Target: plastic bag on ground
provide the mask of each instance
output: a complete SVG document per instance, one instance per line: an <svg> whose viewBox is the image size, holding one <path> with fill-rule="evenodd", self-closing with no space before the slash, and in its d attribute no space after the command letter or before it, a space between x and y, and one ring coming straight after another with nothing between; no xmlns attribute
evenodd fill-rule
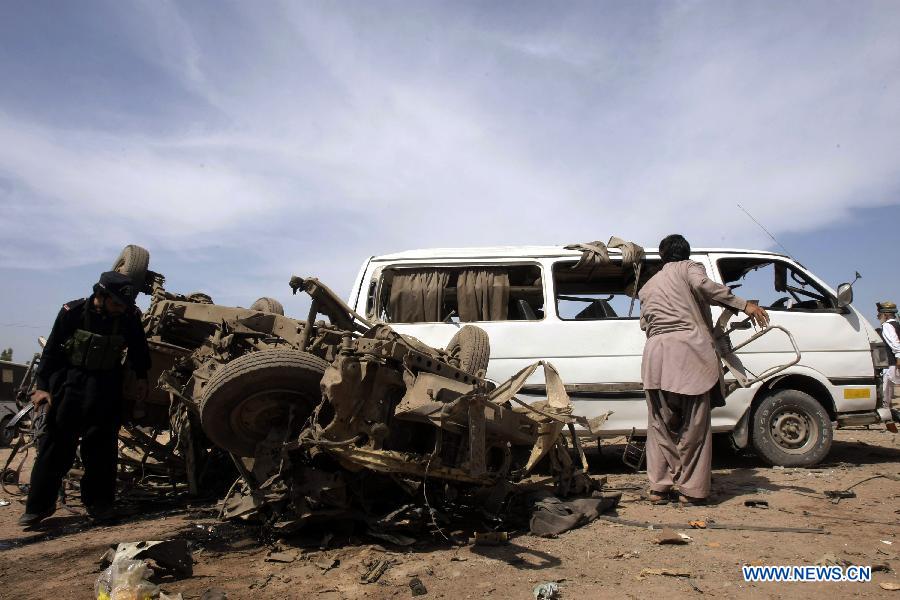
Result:
<svg viewBox="0 0 900 600"><path fill-rule="evenodd" d="M95 599L100 600L152 600L158 596L160 588L147 580L153 573L144 561L121 559L115 561L105 570L100 575L95 584Z"/></svg>

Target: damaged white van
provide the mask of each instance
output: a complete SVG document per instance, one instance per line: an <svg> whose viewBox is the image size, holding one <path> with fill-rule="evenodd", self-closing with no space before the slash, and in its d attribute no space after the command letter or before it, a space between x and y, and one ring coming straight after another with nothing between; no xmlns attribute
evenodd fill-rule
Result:
<svg viewBox="0 0 900 600"><path fill-rule="evenodd" d="M662 266L656 250L647 250L639 271L622 262L622 252L609 247L606 265L580 264L581 252L560 247L496 247L418 250L373 257L363 264L348 302L358 313L390 323L397 331L415 336L431 346L445 347L464 324L473 323L488 333L491 350L486 377L501 382L539 358L555 364L580 414L590 417L613 411L601 430L610 436L646 433L647 413L640 375L645 336L639 325L639 303L633 292ZM769 310L772 325L780 325L790 332L800 352L799 362L789 335L764 335L736 353L749 375L764 373L773 365L796 364L743 389L731 377L725 406L712 411L713 432L731 432L736 447L750 446L770 464L789 466L813 465L822 460L830 450L833 427L878 423L879 370L888 364L882 338L852 305L852 287L843 283L840 295L792 258L771 252L725 249L694 249L691 259L703 264L710 277ZM735 347L754 332L748 327L730 334ZM541 395L544 382L536 379L526 386L527 393ZM713 308L714 321L722 309Z"/></svg>

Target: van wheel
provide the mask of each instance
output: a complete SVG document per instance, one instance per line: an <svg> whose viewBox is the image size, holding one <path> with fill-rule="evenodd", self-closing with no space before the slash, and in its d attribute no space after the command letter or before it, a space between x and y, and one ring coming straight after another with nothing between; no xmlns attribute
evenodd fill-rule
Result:
<svg viewBox="0 0 900 600"><path fill-rule="evenodd" d="M202 429L214 444L239 456L253 456L257 444L266 438L270 430L286 422L291 406L295 409L294 422L303 422L321 401L320 381L329 363L314 355L291 349L271 349L246 354L224 365L210 379L199 406Z"/></svg>
<svg viewBox="0 0 900 600"><path fill-rule="evenodd" d="M122 251L112 266L112 270L128 276L132 281L133 285L140 291L144 287L149 265L149 252L142 247L135 245L127 245Z"/></svg>
<svg viewBox="0 0 900 600"><path fill-rule="evenodd" d="M268 297L262 297L258 299L250 306L250 310L254 310L262 312L278 314L284 316L284 309L282 304L278 300Z"/></svg>
<svg viewBox="0 0 900 600"><path fill-rule="evenodd" d="M450 362L458 368L470 374L480 378L485 378L490 356L490 347L488 334L481 328L471 325L464 325L452 338L446 348L447 353L450 354Z"/></svg>
<svg viewBox="0 0 900 600"><path fill-rule="evenodd" d="M809 395L797 390L786 389L770 392L755 409L752 420L752 443L754 449L768 464L782 466L812 466L823 460L830 450L833 438L833 432L829 415L819 402Z"/></svg>

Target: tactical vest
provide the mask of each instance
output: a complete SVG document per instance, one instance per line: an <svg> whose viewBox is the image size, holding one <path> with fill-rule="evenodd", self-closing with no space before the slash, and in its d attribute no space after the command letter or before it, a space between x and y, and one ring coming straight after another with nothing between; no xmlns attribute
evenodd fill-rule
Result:
<svg viewBox="0 0 900 600"><path fill-rule="evenodd" d="M91 309L89 305L85 305L83 329L77 329L69 339L64 342L63 347L71 366L94 371L103 371L110 370L120 367L122 363L122 354L126 345L124 336L118 334L120 318L113 318L113 330L111 334L99 334L89 331L89 313Z"/></svg>
<svg viewBox="0 0 900 600"><path fill-rule="evenodd" d="M884 341L889 360L891 365L895 364L898 358L894 353L890 345L885 338L882 327L876 330ZM900 322L892 319L886 322L885 325L891 325L900 338Z"/></svg>

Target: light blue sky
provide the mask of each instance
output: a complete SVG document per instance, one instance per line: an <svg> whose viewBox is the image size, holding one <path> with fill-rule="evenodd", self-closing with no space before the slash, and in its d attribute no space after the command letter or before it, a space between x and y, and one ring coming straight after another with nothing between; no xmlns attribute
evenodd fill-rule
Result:
<svg viewBox="0 0 900 600"><path fill-rule="evenodd" d="M803 262L834 285L861 271L856 302L868 315L876 298L900 298L892 257L900 198L900 2L380 2L1 2L0 18L0 346L14 346L17 359L27 359L63 301L83 295L127 242L149 247L155 269L166 273L174 291L206 290L222 303L247 305L264 294L292 303L285 283L292 273L317 275L345 295L361 261L369 255L427 246L567 243L619 235L653 247L664 234L682 231L695 246L773 248L770 241L735 205L747 207Z"/></svg>

